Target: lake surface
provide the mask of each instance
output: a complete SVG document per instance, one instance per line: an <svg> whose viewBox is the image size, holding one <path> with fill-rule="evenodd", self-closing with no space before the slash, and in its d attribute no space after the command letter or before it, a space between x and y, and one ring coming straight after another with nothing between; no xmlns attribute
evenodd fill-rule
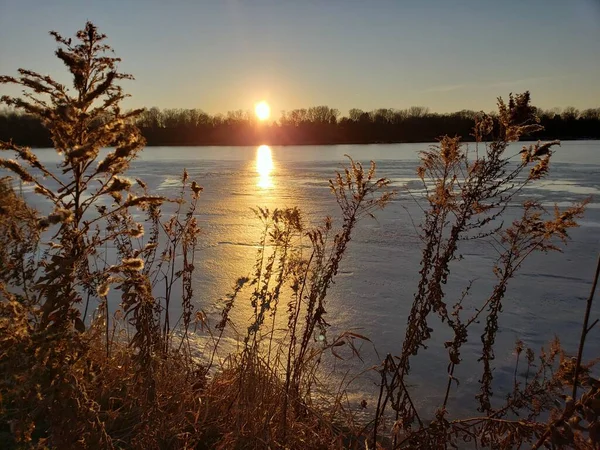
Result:
<svg viewBox="0 0 600 450"><path fill-rule="evenodd" d="M399 354L408 314L417 285L421 246L414 224L421 221L420 209L406 187L419 197L419 180L416 175L419 151L427 149L428 144L397 144L393 145L282 147L150 147L144 150L140 159L134 162L128 176L145 180L151 189L165 196L176 196L181 173L185 167L191 178L204 187L198 214L203 232L198 253L197 276L194 285L198 306L216 318L222 305L219 299L229 292L236 279L251 272L261 227L250 208L263 205L269 208L299 206L310 222L331 215L335 218L338 210L327 183L342 166L345 153L364 163L374 159L380 176L390 178L399 195L386 209L376 214L377 220L366 220L358 225L336 282L329 294L327 320L332 326L330 333L352 330L369 337L378 353L369 344L362 347L363 361L340 362L331 356L323 366L333 372L332 380L340 381L346 369L356 373L380 362L386 353ZM501 390L511 385L514 366L513 345L518 337L537 351L557 334L568 351L576 351L584 308L600 247L600 141L563 142L553 157L550 176L523 194L550 207L557 202L560 207L593 195L580 228L572 231L570 241L562 254L534 255L508 287L497 341L495 380ZM448 336L433 320L434 335L429 349L421 353L413 364L412 389L422 405L433 406L438 402L446 383L447 354L442 344ZM470 242L460 251L465 259L455 265L447 290L449 300L460 293L469 280L473 280L472 297L480 302L490 291L495 276L490 272L496 255L489 241ZM479 330L474 330L463 350L464 360L455 374L462 382L454 392L450 408L465 408L476 390L481 367L472 355L480 353ZM375 389L373 374L367 373L352 385L350 401L353 408L364 395L370 398ZM588 338L587 357L598 356L600 352L600 329L596 329ZM233 317L241 325L251 314L248 302L234 306ZM39 150L37 155L48 163L60 159L52 150ZM600 317L600 301L596 301L592 319ZM517 154L522 144L510 147L509 154ZM518 208L514 207L506 212L511 221Z"/></svg>

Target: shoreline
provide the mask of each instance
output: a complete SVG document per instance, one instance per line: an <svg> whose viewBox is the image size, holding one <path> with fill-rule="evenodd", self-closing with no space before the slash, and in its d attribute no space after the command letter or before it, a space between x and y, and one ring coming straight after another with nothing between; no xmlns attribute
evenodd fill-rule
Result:
<svg viewBox="0 0 600 450"><path fill-rule="evenodd" d="M437 141L424 140L422 141L405 141L373 142L366 143L358 142L344 142L330 143L326 142L320 143L272 143L268 142L237 144L239 143L188 143L146 143L143 147L238 147L256 147L262 145L281 147L307 147L330 146L364 146L387 145L416 144L432 144ZM536 139L527 139L519 142L527 142L550 141L557 140L563 142L600 142L599 138L557 138L544 137ZM15 143L15 144L28 146L33 149L53 149L52 145L46 146L40 146ZM476 142L473 140L461 140L465 143L471 143Z"/></svg>

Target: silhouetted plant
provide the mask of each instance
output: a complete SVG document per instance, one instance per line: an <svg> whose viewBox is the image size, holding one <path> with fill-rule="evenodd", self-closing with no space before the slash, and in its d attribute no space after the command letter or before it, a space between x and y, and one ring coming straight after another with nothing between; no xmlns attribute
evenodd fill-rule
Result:
<svg viewBox="0 0 600 450"><path fill-rule="evenodd" d="M516 411L517 397L526 406L519 388L504 407L494 408L491 404L495 339L504 297L509 281L532 253L559 250L556 241L566 241L568 229L577 226L575 219L582 215L586 201L562 212L555 208L554 217L550 217L540 204L527 200L522 204L522 217L506 227L500 220L507 207L523 189L546 175L553 147L559 142L539 143L523 148L521 161L514 165L505 153L509 143L541 128L530 104L528 92L510 98L508 105L499 99L498 126L490 115L483 114L478 117L474 129L475 151L469 151L457 138L443 137L437 147L422 153L418 174L423 182L427 203L421 237L424 244L419 283L409 317L401 354L396 360L390 356L381 370L383 389L377 409L373 439L377 440L379 422L388 406L393 409L395 418L394 433L395 446L429 442L434 449L461 437L470 438L482 445L511 446L520 439L530 441L535 437L536 426L528 422L523 426L503 420L508 411ZM432 423L426 424L418 412L407 388L411 357L424 349L434 330L429 326L430 314L435 314L452 330L453 338L445 343L449 360L447 389ZM466 285L462 296L450 308L444 290L450 276L450 262L460 259L459 248L461 240L494 238L499 255L493 269L497 280L490 293L470 317L465 314L462 305L471 288ZM485 319L485 328L481 338L483 371L480 379L481 391L477 396L483 416L473 423L484 424L487 431L471 432L472 423L459 420L449 422L447 404L452 384L458 381L454 375L455 367L461 363L461 346L467 342L472 324ZM538 402L532 420L552 405L542 400L550 393L556 396L562 386L554 377L547 381L546 371L551 368L559 351L555 349L549 358L542 357L542 373L538 373L525 388L528 400ZM510 424L504 429L495 428L497 423Z"/></svg>
<svg viewBox="0 0 600 450"><path fill-rule="evenodd" d="M317 376L317 370L324 352L343 345L353 345L351 340L365 338L355 333L344 333L330 341L326 337L329 324L325 320L327 291L333 282L353 231L358 221L386 205L393 194L385 188L389 185L388 179L376 179L374 162L367 171L357 162L350 159L350 164L329 183L339 205L343 222L336 232L333 219L328 217L320 227L307 227L298 208L267 210L259 207L255 212L263 226L252 277L240 279L225 305L219 329L224 327L235 301L239 301L239 290L244 283L253 287L249 300L254 313L245 338L243 351L235 360L235 381L229 381L238 388L238 392L230 395L229 415L220 420L235 421L236 427L220 425L226 429L234 428L226 441L233 446L255 438L260 429L266 429L271 442L281 446L299 442L298 423L303 423L306 417L319 421L307 406L311 404L311 390ZM279 332L276 319L280 306L285 306L287 313L287 328Z"/></svg>
<svg viewBox="0 0 600 450"><path fill-rule="evenodd" d="M64 157L58 172L44 166L30 149L1 141L0 148L14 153L19 160L0 159L0 167L12 171L22 182L34 185L34 192L54 210L47 217L39 217L4 186L2 221L10 239L3 243L0 254L10 262L2 268L1 343L4 350L0 357L2 391L7 393L8 414L18 439L24 442L31 441L34 431L52 447L70 447L79 440L87 446L112 448L114 444L109 422L104 419L111 407L94 396L94 379L108 375L112 369L92 358L101 323L106 346L105 359L110 362L113 350L136 363L132 375L143 373L145 380L110 380L109 389L130 389L146 399L133 427L137 433L150 428L160 410L156 400L157 384L166 364L156 357L170 354L171 332L168 310L173 284L181 280L184 334L192 323L191 275L198 231L194 214L200 189L195 182L189 185L185 173L176 215L166 223L161 222L160 204L166 199L148 193L142 181L138 180L138 196L131 182L122 176L145 143L133 121L142 110L121 113L119 104L126 96L116 82L133 77L117 71L118 62L94 25L88 22L85 28L77 33L76 42L51 32L60 46L56 54L66 65L73 79L73 92L49 77L27 70L19 70L20 77L1 76L0 82L16 84L26 88L22 98L2 97L2 102L39 117L50 132L56 151ZM123 353L122 343L113 338L120 325L115 322L111 336L107 293L111 285L121 292L121 311L135 331L126 345L131 345L130 353ZM151 228L150 242L143 244L144 224L134 221L129 211L133 208L147 211ZM90 302L100 305L96 319L86 326L82 312L84 301L86 313ZM114 240L119 252L114 265L99 251ZM167 288L164 298L155 296L152 289L162 282ZM164 236L169 241L162 254L156 255L159 241ZM38 250L41 232L51 241ZM192 199L188 212L181 209L188 194ZM101 150L110 145L114 148L101 157ZM174 270L182 258L182 268Z"/></svg>

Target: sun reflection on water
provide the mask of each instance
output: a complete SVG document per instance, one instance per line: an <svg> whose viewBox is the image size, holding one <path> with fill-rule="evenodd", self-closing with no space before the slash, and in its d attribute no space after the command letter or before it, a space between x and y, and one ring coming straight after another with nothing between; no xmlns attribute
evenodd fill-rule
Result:
<svg viewBox="0 0 600 450"><path fill-rule="evenodd" d="M259 176L258 187L264 189L268 189L273 187L273 181L272 183L271 173L274 167L273 163L272 154L270 147L266 145L262 145L257 148L256 157L256 170Z"/></svg>

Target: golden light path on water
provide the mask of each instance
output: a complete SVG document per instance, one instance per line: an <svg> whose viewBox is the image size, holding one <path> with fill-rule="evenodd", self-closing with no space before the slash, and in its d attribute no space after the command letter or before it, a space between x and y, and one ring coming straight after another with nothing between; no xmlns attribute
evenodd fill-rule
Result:
<svg viewBox="0 0 600 450"><path fill-rule="evenodd" d="M259 188L265 189L269 189L273 187L273 182L271 177L271 173L274 167L272 156L271 148L266 145L262 145L257 148L256 155L256 170L259 176L259 179L257 184Z"/></svg>

